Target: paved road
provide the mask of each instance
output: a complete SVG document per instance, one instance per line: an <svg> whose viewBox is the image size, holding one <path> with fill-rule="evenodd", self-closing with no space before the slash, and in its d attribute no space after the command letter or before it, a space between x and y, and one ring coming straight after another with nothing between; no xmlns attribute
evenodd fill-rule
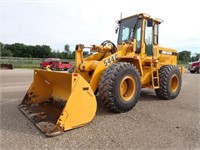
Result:
<svg viewBox="0 0 200 150"><path fill-rule="evenodd" d="M107 111L99 101L98 106L97 115L91 123L83 127L66 132L62 135L51 138L45 137L17 108L17 106L21 101L32 80L33 70L18 70L8 70L0 71L1 79L0 83L1 87L1 95L0 99L1 111L1 119L0 123L1 131L0 137L1 145L1 149L64 149L144 149L200 149L200 80L200 75L187 73L183 77L183 83L181 93L175 100L167 101L159 100L155 95L154 91L146 89L142 90L140 99L136 106L130 112L119 114L114 114Z"/></svg>

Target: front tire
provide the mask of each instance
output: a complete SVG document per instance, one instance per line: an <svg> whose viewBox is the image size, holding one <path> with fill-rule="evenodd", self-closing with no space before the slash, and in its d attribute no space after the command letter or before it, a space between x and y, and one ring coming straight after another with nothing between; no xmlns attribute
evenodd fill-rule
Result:
<svg viewBox="0 0 200 150"><path fill-rule="evenodd" d="M141 87L140 76L138 71L132 64L124 62L118 62L105 70L101 77L98 88L100 97L104 105L110 110L114 112L118 112L119 113L128 111L132 109L136 104L139 98Z"/></svg>
<svg viewBox="0 0 200 150"><path fill-rule="evenodd" d="M166 65L168 66L162 66L159 71L160 87L159 89L155 89L155 91L158 97L162 99L167 100L173 99L177 97L181 89L182 81L182 77L179 68L176 66L170 65Z"/></svg>

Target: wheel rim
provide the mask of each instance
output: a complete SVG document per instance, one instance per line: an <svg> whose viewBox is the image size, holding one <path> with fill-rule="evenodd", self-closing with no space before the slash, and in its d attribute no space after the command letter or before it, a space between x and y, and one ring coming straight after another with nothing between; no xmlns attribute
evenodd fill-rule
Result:
<svg viewBox="0 0 200 150"><path fill-rule="evenodd" d="M124 101L128 101L132 99L131 98L134 96L136 89L136 83L134 78L130 76L125 76L127 77L124 77L122 81L120 83L120 89L119 87L120 91L119 92L121 97Z"/></svg>
<svg viewBox="0 0 200 150"><path fill-rule="evenodd" d="M171 86L170 87L172 92L173 92L177 91L179 84L179 79L177 75L175 74L174 74L171 79L170 84L171 82Z"/></svg>

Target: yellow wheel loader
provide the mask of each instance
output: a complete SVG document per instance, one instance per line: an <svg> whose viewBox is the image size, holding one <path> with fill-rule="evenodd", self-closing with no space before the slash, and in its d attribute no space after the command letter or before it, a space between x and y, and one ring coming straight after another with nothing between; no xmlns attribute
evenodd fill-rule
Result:
<svg viewBox="0 0 200 150"><path fill-rule="evenodd" d="M182 75L184 72L184 67L178 68L177 65L177 50L166 48L159 46L159 25L163 22L159 19L154 19L146 14L138 14L119 20L116 30L118 34L117 46L110 41L106 40L100 45L92 45L91 47L87 47L81 44L78 44L75 49L75 67L67 73L52 71L49 69L45 70L37 69L34 70L34 79L23 100L18 107L32 122L48 136L54 136L64 132L64 131L76 128L84 125L88 123L94 118L97 108L96 93L99 93L99 96L102 101L109 110L119 113L131 110L136 104L140 95L141 88L148 88L155 89L155 92L159 98L167 100L173 99L177 97L181 89L182 79ZM85 58L83 58L83 50L86 48L90 48L92 54Z"/></svg>

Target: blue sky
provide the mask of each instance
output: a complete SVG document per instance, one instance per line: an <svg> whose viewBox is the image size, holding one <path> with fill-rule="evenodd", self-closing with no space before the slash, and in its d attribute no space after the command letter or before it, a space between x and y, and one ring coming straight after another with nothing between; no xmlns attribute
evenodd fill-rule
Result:
<svg viewBox="0 0 200 150"><path fill-rule="evenodd" d="M164 47L168 47L176 49L179 51L186 50L192 51L193 54L199 52L200 44L200 20L198 14L200 14L198 2L197 0L169 0L165 1L153 0L149 1L145 0L122 0L118 1L98 0L60 0L56 1L46 0L1 0L1 42L6 43L13 43L18 42L32 45L41 44L50 45L53 50L63 50L65 44L69 44L71 50L74 50L74 46L77 44L82 43L89 46L92 44L99 44L103 41L108 39L116 43L117 39L117 35L114 33L116 24L115 21L119 19L121 11L124 17L125 17L139 13L145 13L149 14L154 18L159 18L164 20L160 27L160 45Z"/></svg>

